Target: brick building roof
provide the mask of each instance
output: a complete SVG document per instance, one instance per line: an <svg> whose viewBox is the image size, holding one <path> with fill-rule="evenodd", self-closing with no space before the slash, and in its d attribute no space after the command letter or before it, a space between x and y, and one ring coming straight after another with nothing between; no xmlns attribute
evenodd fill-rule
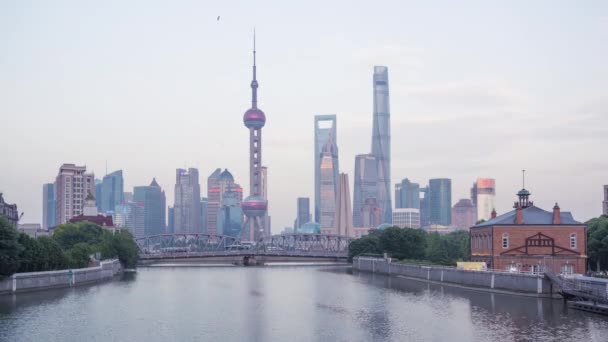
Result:
<svg viewBox="0 0 608 342"><path fill-rule="evenodd" d="M521 209L523 214L523 225L553 225L553 212L547 211L532 205ZM498 216L494 218L476 225L473 227L483 227L497 225L515 225L516 214L517 210L513 210L509 212ZM570 212L560 212L561 225L580 225L582 223L575 220Z"/></svg>

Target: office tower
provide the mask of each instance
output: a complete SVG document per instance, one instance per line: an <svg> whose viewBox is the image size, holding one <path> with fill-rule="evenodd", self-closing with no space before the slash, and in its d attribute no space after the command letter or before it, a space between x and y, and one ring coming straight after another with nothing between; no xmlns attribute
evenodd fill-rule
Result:
<svg viewBox="0 0 608 342"><path fill-rule="evenodd" d="M254 36L253 63L253 79L251 83L252 95L252 103L251 108L246 111L243 117L244 125L249 129L249 148L250 156L249 160L250 172L250 195L242 202L242 209L247 218L245 226L247 230L247 234L243 234L251 241L256 241L263 237L265 233L265 226L262 220L267 214L267 208L268 202L262 196L262 129L266 121L265 113L257 107L257 92L258 84L256 76L256 63L255 34Z"/></svg>
<svg viewBox="0 0 608 342"><path fill-rule="evenodd" d="M112 216L115 227L122 228L127 228L135 238L138 238L146 236L145 227L145 209L143 203L129 202L125 202L122 204L116 205Z"/></svg>
<svg viewBox="0 0 608 342"><path fill-rule="evenodd" d="M222 203L218 217L217 234L236 237L240 237L243 225L243 213L241 205L238 201L238 193L234 187L222 193Z"/></svg>
<svg viewBox="0 0 608 342"><path fill-rule="evenodd" d="M217 225L217 221L219 213L220 205L220 187L219 182L222 172L221 168L216 168L212 173L207 180L207 197L208 201L207 206L207 233L212 234L216 234Z"/></svg>
<svg viewBox="0 0 608 342"><path fill-rule="evenodd" d="M208 200L206 197L202 197L200 203L200 225L201 223L200 231L203 233L208 233L207 223L208 213Z"/></svg>
<svg viewBox="0 0 608 342"><path fill-rule="evenodd" d="M334 221L335 228L337 235L354 237L354 231L352 221L352 214L351 201L348 176L346 173L340 173L338 191L336 202L336 209Z"/></svg>
<svg viewBox="0 0 608 342"><path fill-rule="evenodd" d="M109 213L114 211L116 205L120 204L124 202L124 186L123 175L122 170L119 170L103 176L102 187L101 208L103 213Z"/></svg>
<svg viewBox="0 0 608 342"><path fill-rule="evenodd" d="M94 175L86 173L86 166L77 166L74 164L63 164L60 168L55 181L55 213L56 225L63 224L69 221L72 217L77 216L82 214L83 205L89 191L95 193Z"/></svg>
<svg viewBox="0 0 608 342"><path fill-rule="evenodd" d="M475 207L470 199L460 199L452 208L452 226L458 229L463 230L467 230L471 227L474 226L477 221L477 211Z"/></svg>
<svg viewBox="0 0 608 342"><path fill-rule="evenodd" d="M396 226L402 228L420 228L420 210L413 208L395 208L392 214L392 222L393 226Z"/></svg>
<svg viewBox="0 0 608 342"><path fill-rule="evenodd" d="M124 202L126 202L133 201L134 197L134 196L133 192L124 192Z"/></svg>
<svg viewBox="0 0 608 342"><path fill-rule="evenodd" d="M311 221L310 208L310 199L307 197L298 197L297 200L297 217L294 228L296 233L298 230L302 225Z"/></svg>
<svg viewBox="0 0 608 342"><path fill-rule="evenodd" d="M167 228L166 232L170 234L173 234L175 231L175 217L174 212L175 214L174 207L170 206L169 205L167 212L168 217Z"/></svg>
<svg viewBox="0 0 608 342"><path fill-rule="evenodd" d="M189 232L196 233L200 232L200 190L198 170L195 168L189 168L188 170L182 169L177 169L176 172L175 198L174 205L174 233L180 233Z"/></svg>
<svg viewBox="0 0 608 342"><path fill-rule="evenodd" d="M477 207L477 196L478 192L477 187L477 182L475 182L472 187L470 191L471 199L473 206Z"/></svg>
<svg viewBox="0 0 608 342"><path fill-rule="evenodd" d="M386 223L392 222L392 215L391 192L390 186L391 182L390 171L390 115L389 96L388 73L388 68L384 66L375 66L373 78L373 102L374 108L373 113L372 154L376 157L377 166L378 182L377 195L376 199L383 213L383 222Z"/></svg>
<svg viewBox="0 0 608 342"><path fill-rule="evenodd" d="M138 186L134 187L134 193L133 200L134 202L143 204L144 218L144 229L145 235L151 235L164 233L165 229L166 215L165 217L166 200L165 193L158 184L155 178L154 178L149 186Z"/></svg>
<svg viewBox="0 0 608 342"><path fill-rule="evenodd" d="M420 188L418 183L412 183L407 177L401 181L403 182L395 184L396 208L411 208L420 209ZM399 204L397 207L397 203Z"/></svg>
<svg viewBox="0 0 608 342"><path fill-rule="evenodd" d="M329 228L334 227L334 217L335 215L337 190L338 184L335 183L336 179L334 176L337 171L337 166L335 162L337 154L337 149L331 137L326 142L321 153L320 172L319 178L320 186L319 201L317 202L320 212L320 222L321 228Z"/></svg>
<svg viewBox="0 0 608 342"><path fill-rule="evenodd" d="M375 198L367 198L365 202L360 211L361 220L361 227L370 228L376 228L383 223L383 216L381 208L379 207Z"/></svg>
<svg viewBox="0 0 608 342"><path fill-rule="evenodd" d="M484 219L486 221L490 219L492 211L495 209L495 180L490 178L478 178L475 185L476 193L476 203L477 211L476 215L478 220Z"/></svg>
<svg viewBox="0 0 608 342"><path fill-rule="evenodd" d="M371 154L362 154L355 157L355 171L353 202L353 223L354 227L364 227L361 214L363 205L367 199L376 199L377 195L377 183L378 179L377 168L377 164L375 156Z"/></svg>
<svg viewBox="0 0 608 342"><path fill-rule="evenodd" d="M264 166L261 169L261 197L267 201L267 206L266 213L262 220L264 228L264 236L271 236L271 220L269 215L268 198L268 168Z"/></svg>
<svg viewBox="0 0 608 342"><path fill-rule="evenodd" d="M604 215L608 215L608 185L604 185L604 192L603 209L603 213Z"/></svg>
<svg viewBox="0 0 608 342"><path fill-rule="evenodd" d="M319 223L321 220L321 211L320 207L321 203L321 162L323 150L328 141L331 139L336 147L336 152L332 162L334 166L333 175L334 193L337 193L339 163L337 149L337 126L336 115L315 115L314 120L315 149L314 150L315 184L315 198L314 221Z"/></svg>
<svg viewBox="0 0 608 342"><path fill-rule="evenodd" d="M420 223L422 228L429 226L431 222L430 221L430 196L429 187L427 186L428 187L420 188L420 192L424 195L423 196L420 200Z"/></svg>
<svg viewBox="0 0 608 342"><path fill-rule="evenodd" d="M451 180L443 178L441 179L431 179L429 182L429 196L430 215L429 219L431 224L446 226L451 225Z"/></svg>
<svg viewBox="0 0 608 342"><path fill-rule="evenodd" d="M43 209L42 227L45 231L55 226L55 191L53 183L43 184Z"/></svg>
<svg viewBox="0 0 608 342"><path fill-rule="evenodd" d="M102 198L103 188L103 184L102 180L98 179L94 179L95 189L96 206L97 206L99 212L102 212Z"/></svg>

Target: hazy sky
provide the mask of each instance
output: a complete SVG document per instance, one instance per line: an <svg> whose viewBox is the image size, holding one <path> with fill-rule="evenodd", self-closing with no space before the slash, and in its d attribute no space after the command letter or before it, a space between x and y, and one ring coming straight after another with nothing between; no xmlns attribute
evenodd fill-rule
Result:
<svg viewBox="0 0 608 342"><path fill-rule="evenodd" d="M468 197L470 186L479 175L497 179L497 212L509 211L521 182L521 169L528 169L526 185L537 205L549 210L556 201L580 221L601 214L602 186L608 179L608 1L389 1L193 1L0 1L0 190L25 213L23 222L42 222L42 184L53 181L62 162L84 165L100 179L107 170L124 169L126 192L155 178L167 193L167 204L174 203L175 167L199 167L202 187L206 187L206 177L217 167L228 168L248 192L248 133L241 120L250 103L252 27L257 29L259 101L268 118L263 131L263 164L269 167L269 209L275 234L294 223L297 196L314 196L313 141L313 114L337 114L340 170L349 174L352 190L354 155L371 151L373 65L388 65L391 102L392 184L406 177L423 184L436 177L452 178L452 202Z"/></svg>

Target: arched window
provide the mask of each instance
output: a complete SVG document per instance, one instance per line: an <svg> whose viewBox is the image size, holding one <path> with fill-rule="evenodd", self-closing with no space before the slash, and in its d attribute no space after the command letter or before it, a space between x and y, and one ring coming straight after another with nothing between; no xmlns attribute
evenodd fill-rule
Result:
<svg viewBox="0 0 608 342"><path fill-rule="evenodd" d="M572 249L576 249L577 247L577 238L576 233L571 233L570 236L570 248Z"/></svg>
<svg viewBox="0 0 608 342"><path fill-rule="evenodd" d="M504 249L509 248L509 234L507 233L503 233L502 238L502 248Z"/></svg>

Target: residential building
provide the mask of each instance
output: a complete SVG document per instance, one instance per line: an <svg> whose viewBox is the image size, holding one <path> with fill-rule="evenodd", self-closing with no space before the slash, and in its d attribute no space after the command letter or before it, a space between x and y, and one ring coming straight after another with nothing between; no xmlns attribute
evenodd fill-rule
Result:
<svg viewBox="0 0 608 342"><path fill-rule="evenodd" d="M407 177L400 182L395 185L395 194L396 198L395 202L396 204L395 208L411 208L420 209L420 187L418 183L412 183Z"/></svg>
<svg viewBox="0 0 608 342"><path fill-rule="evenodd" d="M391 177L390 173L391 167L390 161L391 157L390 138L390 117L388 71L387 66L375 66L373 77L373 120L372 143L372 153L375 157L377 164L378 185L376 198L379 206L383 214L383 222L387 223L392 221L391 186Z"/></svg>
<svg viewBox="0 0 608 342"><path fill-rule="evenodd" d="M63 164L60 168L55 181L55 196L56 202L55 213L56 225L62 224L68 222L72 217L84 214L82 211L88 193L95 193L94 175L86 172L86 166L77 166L74 164Z"/></svg>
<svg viewBox="0 0 608 342"><path fill-rule="evenodd" d="M175 198L174 205L174 225L175 233L186 233L184 232L196 233L200 232L200 190L198 169L194 168L189 168L188 170L182 169L177 169L176 172Z"/></svg>
<svg viewBox="0 0 608 342"><path fill-rule="evenodd" d="M330 139L335 147L335 154L331 154L332 173L332 179L331 181L334 186L333 192L337 194L338 177L339 163L337 149L337 124L336 115L314 115L314 137L315 141L314 150L315 198L314 221L317 222L321 222L321 176L322 178L321 164L325 147Z"/></svg>
<svg viewBox="0 0 608 342"><path fill-rule="evenodd" d="M413 208L394 208L392 216L392 225L402 228L420 228L420 210Z"/></svg>
<svg viewBox="0 0 608 342"><path fill-rule="evenodd" d="M355 157L355 172L353 202L353 225L356 227L363 227L362 209L368 199L377 199L378 177L377 170L378 172L376 157L372 154L362 154Z"/></svg>
<svg viewBox="0 0 608 342"><path fill-rule="evenodd" d="M8 220L10 224L11 224L15 227L17 227L18 222L20 218L18 213L17 206L16 204L9 204L5 202L3 195L4 194L0 192L0 215Z"/></svg>
<svg viewBox="0 0 608 342"><path fill-rule="evenodd" d="M451 179L442 178L440 179L431 179L429 182L429 197L430 215L429 219L431 224L436 224L446 226L451 226Z"/></svg>
<svg viewBox="0 0 608 342"><path fill-rule="evenodd" d="M547 211L535 206L529 199L530 191L523 189L517 193L518 200L514 205L514 210L498 216L494 213L489 220L471 227L470 232L471 260L485 262L491 268L512 271L519 271L541 273L548 271L556 273L570 274L575 273L584 274L586 270L587 256L586 225L575 220L570 212L562 212L557 202L551 211Z"/></svg>
<svg viewBox="0 0 608 342"><path fill-rule="evenodd" d="M133 198L133 202L139 203L143 204L144 218L144 236L152 235L164 233L166 223L165 207L166 209L166 199L165 194L154 177L149 186L138 186L134 187Z"/></svg>
<svg viewBox="0 0 608 342"><path fill-rule="evenodd" d="M338 155L337 148L331 137L326 141L321 154L320 171L319 179L320 183L320 190L317 204L320 211L320 222L321 228L334 228L334 219L336 211L336 204L338 185L334 182L338 179L334 176L337 171L337 166L335 163Z"/></svg>
<svg viewBox="0 0 608 342"><path fill-rule="evenodd" d="M478 178L474 188L476 193L476 197L477 219L480 220L490 220L492 211L495 209L495 199L496 195L495 190L495 180L490 178Z"/></svg>
<svg viewBox="0 0 608 342"><path fill-rule="evenodd" d="M471 227L475 225L477 221L477 211L475 207L470 199L460 199L452 208L452 225L455 229L460 230L467 230Z"/></svg>
<svg viewBox="0 0 608 342"><path fill-rule="evenodd" d="M53 183L43 184L43 208L42 229L47 230L52 227L54 227L56 223L55 214L55 191Z"/></svg>

